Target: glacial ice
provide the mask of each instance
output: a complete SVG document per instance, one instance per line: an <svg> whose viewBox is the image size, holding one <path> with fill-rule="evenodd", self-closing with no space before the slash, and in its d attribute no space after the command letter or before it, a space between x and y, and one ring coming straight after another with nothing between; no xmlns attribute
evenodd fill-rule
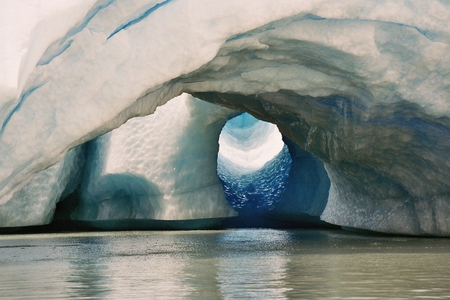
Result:
<svg viewBox="0 0 450 300"><path fill-rule="evenodd" d="M225 199L222 186L217 175L218 136L222 128L234 111L198 100L184 93L158 109L155 113L149 116L132 119L120 127L88 143L87 160L81 188L81 203L74 213L72 219L84 221L126 220L132 219L173 220L219 218L235 216L235 212Z"/></svg>
<svg viewBox="0 0 450 300"><path fill-rule="evenodd" d="M151 114L159 106L184 92L204 100L236 110L245 111L262 120L276 124L283 136L294 144L289 151L312 153L309 166L318 165L314 182L318 188L309 190L310 208L316 212L321 210L327 194L328 200L321 217L324 221L343 226L384 232L425 235L450 235L450 165L447 161L450 145L450 77L448 67L450 63L450 4L440 0L399 2L350 0L345 2L328 0L281 1L162 1L86 0L73 2L33 1L36 5L28 6L29 1L4 0L0 5L1 34L0 59L0 205L15 207L12 201L36 174L60 161L69 150L117 127L133 117ZM314 157L321 161L329 178L329 192L322 165ZM11 18L16 12L24 17Z"/></svg>
<svg viewBox="0 0 450 300"><path fill-rule="evenodd" d="M330 186L330 180L322 162L312 155L301 148L289 139L284 138L284 142L289 150L290 157L292 161L291 166L283 192L278 202L272 207L268 217L272 219L294 222L303 222L307 224L320 224L319 219L325 208L328 201Z"/></svg>
<svg viewBox="0 0 450 300"><path fill-rule="evenodd" d="M75 190L80 183L82 170L84 165L84 146L79 146L70 150L61 161L46 169L35 174L31 180L21 189L5 204L0 207L0 227L17 227L41 225L49 224L53 219L57 202L65 198Z"/></svg>

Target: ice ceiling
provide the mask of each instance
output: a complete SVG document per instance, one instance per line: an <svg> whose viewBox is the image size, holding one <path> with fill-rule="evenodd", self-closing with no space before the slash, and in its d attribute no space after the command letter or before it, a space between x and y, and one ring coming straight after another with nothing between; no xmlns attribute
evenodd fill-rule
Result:
<svg viewBox="0 0 450 300"><path fill-rule="evenodd" d="M57 201L78 188L82 201L72 216L81 220L107 220L120 212L123 218L201 219L226 217L235 214L224 199L219 179L211 173L216 169L217 142L220 131L228 119L240 112L248 112L259 119L276 124L288 145L292 163L284 194L279 211L294 212L289 218L301 218L304 213L337 225L383 232L425 235L450 235L450 165L447 158L450 148L450 22L450 5L445 1L334 1L316 0L294 1L191 1L187 0L145 1L15 1L0 2L0 56L0 227L46 224L50 222ZM123 133L133 144L113 140L115 135L85 143L121 125L133 117L146 115L183 92L219 106L210 106L189 100L146 131L157 143L136 142L139 137ZM125 161L135 149L152 144L150 151L138 166L152 165L137 173L124 170L118 180L109 169L131 166ZM125 182L130 184L106 199L96 197L91 185L104 182L109 187ZM108 153L117 151L107 143L116 143L127 151L117 159L109 161ZM115 197L121 201L128 196L133 204L108 205ZM137 209L150 194L156 199L141 210ZM179 199L187 193L191 202L180 205ZM162 156L155 166L147 162ZM184 126L173 125L179 119ZM187 155L192 163L181 159Z"/></svg>

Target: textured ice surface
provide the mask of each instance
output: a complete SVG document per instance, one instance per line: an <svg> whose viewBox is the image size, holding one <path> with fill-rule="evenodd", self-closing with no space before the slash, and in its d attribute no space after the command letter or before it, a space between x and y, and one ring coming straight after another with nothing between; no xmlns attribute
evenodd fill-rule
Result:
<svg viewBox="0 0 450 300"><path fill-rule="evenodd" d="M81 193L82 202L74 215L74 219L89 221L131 219L145 219L174 220L230 217L236 214L225 199L222 186L217 175L218 136L229 115L234 113L230 110L198 100L187 94L183 94L157 109L155 113L149 116L132 119L120 127L90 142L88 146L88 155Z"/></svg>
<svg viewBox="0 0 450 300"><path fill-rule="evenodd" d="M52 221L56 206L56 203L74 191L80 183L82 169L84 161L84 146L79 146L69 151L61 161L54 165L46 169L35 174L31 180L23 188L16 192L12 198L5 204L0 207L0 227L15 227L39 225L48 224Z"/></svg>
<svg viewBox="0 0 450 300"><path fill-rule="evenodd" d="M1 3L0 13L2 40L0 51L1 72L0 95L0 204L5 204L38 172L58 162L69 149L121 125L131 117L152 113L155 108L183 92L189 92L209 101L251 113L259 118L276 124L284 136L325 163L331 185L328 203L322 215L324 220L340 225L389 232L416 234L450 235L450 164L446 163L450 147L450 76L448 67L450 63L450 4L445 1L336 1L332 0L278 1L151 1L83 1L50 7L57 2L35 1L33 7L25 10L23 17L15 17L29 1L6 0ZM20 35L10 34L19 29Z"/></svg>

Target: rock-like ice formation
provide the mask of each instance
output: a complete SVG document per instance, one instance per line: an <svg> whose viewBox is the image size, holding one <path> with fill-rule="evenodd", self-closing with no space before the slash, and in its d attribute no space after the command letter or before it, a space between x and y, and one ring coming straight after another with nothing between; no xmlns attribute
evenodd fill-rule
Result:
<svg viewBox="0 0 450 300"><path fill-rule="evenodd" d="M54 2L35 1L37 8L23 11L25 17L9 18L25 1L6 0L1 3L0 16L2 30L0 102L0 205L7 205L35 174L61 160L68 150L119 126L131 117L149 114L158 106L185 91L208 101L242 111L277 125L281 133L302 149L314 155L323 162L330 179L329 199L321 219L338 225L393 233L450 235L450 166L447 162L450 145L450 46L450 4L440 0L399 2L370 0L237 1L164 1L84 0L50 9ZM19 28L20 36L8 34Z"/></svg>

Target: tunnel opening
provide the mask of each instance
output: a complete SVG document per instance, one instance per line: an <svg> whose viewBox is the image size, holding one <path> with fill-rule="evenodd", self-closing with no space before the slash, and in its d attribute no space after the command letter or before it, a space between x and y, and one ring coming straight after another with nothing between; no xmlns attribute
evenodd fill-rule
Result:
<svg viewBox="0 0 450 300"><path fill-rule="evenodd" d="M292 160L288 146L284 143L283 138L276 125L259 120L248 113L243 113L229 120L222 129L219 138L219 150L217 162L217 172L223 186L226 199L239 215L237 217L225 219L223 224L224 228L275 228L296 227L295 223L278 220L271 218L272 212L280 201L285 190L292 164Z"/></svg>

